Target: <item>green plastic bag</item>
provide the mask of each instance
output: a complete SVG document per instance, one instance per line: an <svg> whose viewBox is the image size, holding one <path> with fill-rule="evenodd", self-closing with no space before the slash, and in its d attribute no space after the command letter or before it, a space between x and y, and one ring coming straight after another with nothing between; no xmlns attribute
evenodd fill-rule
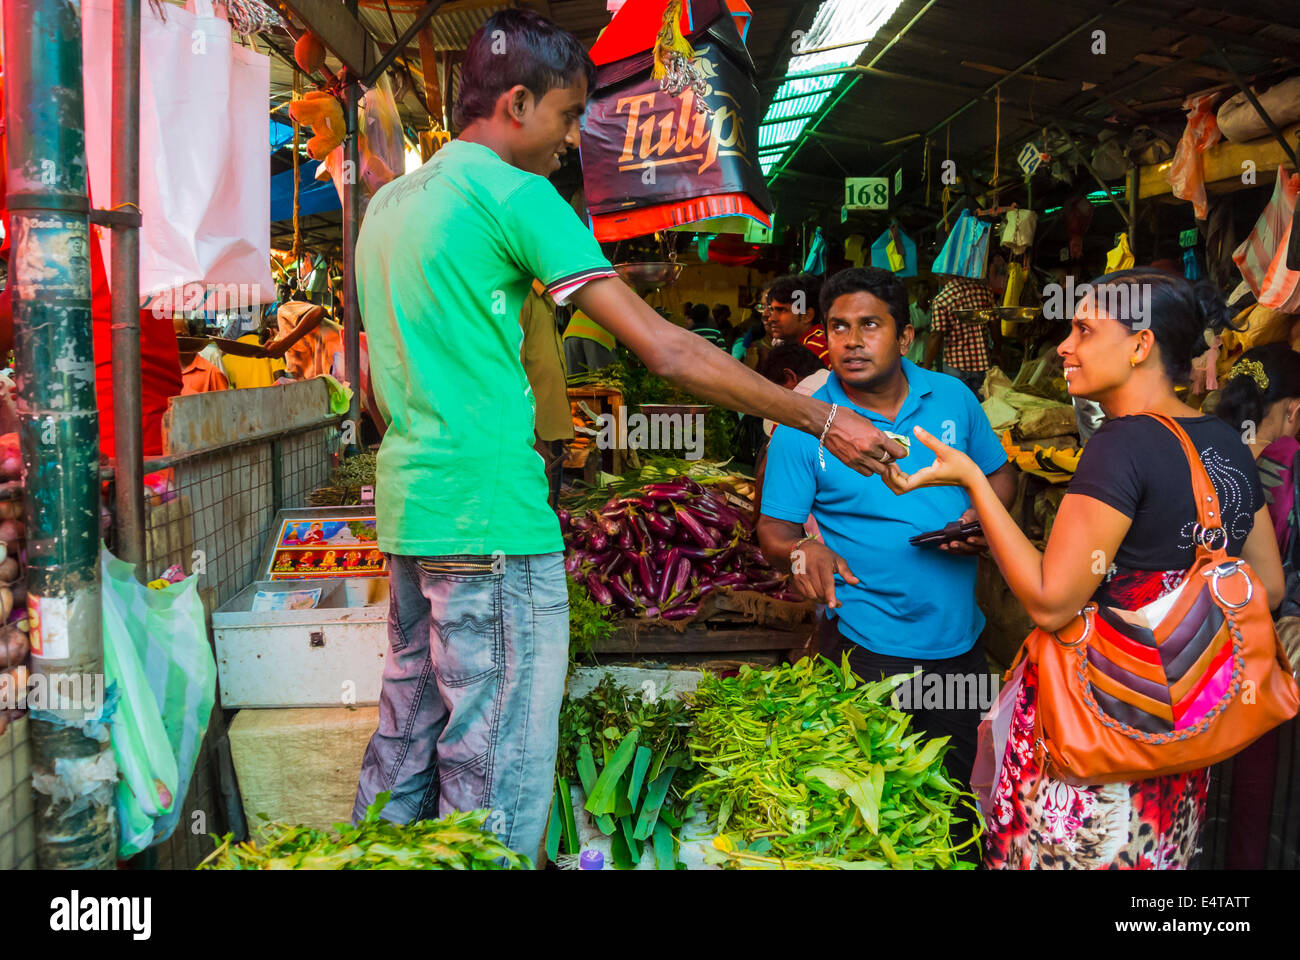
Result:
<svg viewBox="0 0 1300 960"><path fill-rule="evenodd" d="M216 668L207 635L203 605L197 593L197 575L161 590L147 588L135 579L132 566L103 549L101 556L103 624L106 680L117 685L121 698L111 728L112 745L121 776L117 789L121 857L126 858L167 839L176 827L215 700Z"/></svg>

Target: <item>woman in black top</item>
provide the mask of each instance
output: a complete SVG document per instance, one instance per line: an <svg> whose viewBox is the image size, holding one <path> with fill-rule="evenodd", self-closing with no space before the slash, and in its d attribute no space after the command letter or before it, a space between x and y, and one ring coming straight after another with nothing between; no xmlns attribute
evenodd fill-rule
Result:
<svg viewBox="0 0 1300 960"><path fill-rule="evenodd" d="M1235 428L1215 417L1203 416L1177 398L1173 385L1186 382L1205 327L1223 308L1215 290L1194 287L1177 275L1136 268L1099 277L1076 311L1070 337L1059 346L1071 395L1099 401L1109 418L1086 445L1043 552L1036 549L1005 510L980 470L966 457L917 428L917 437L938 454L935 463L908 477L896 468L885 480L898 493L932 484L961 484L970 493L995 562L1037 626L1056 631L1070 622L1088 600L1134 611L1176 589L1193 560L1196 513L1186 460L1175 437L1154 419L1137 415L1149 411L1176 418L1196 447L1218 494L1229 553L1250 563L1275 607L1282 597L1283 579L1277 547L1252 454ZM994 868L1179 868L1191 865L1198 850L1208 785L1205 769L1102 786L1074 787L1051 777L1041 767L1033 745L1037 677L1032 665L1026 668L988 821L985 863Z"/></svg>

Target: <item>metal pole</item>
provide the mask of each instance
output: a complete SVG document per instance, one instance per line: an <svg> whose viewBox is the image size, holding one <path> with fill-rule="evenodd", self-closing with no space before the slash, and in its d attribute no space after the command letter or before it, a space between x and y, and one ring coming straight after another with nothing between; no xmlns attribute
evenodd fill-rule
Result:
<svg viewBox="0 0 1300 960"><path fill-rule="evenodd" d="M1099 175L1084 152L1065 129L1058 123L1052 124L1074 149L1085 167L1104 193L1111 204L1117 210L1127 226L1131 229L1132 222L1128 211L1119 205L1110 188Z"/></svg>
<svg viewBox="0 0 1300 960"><path fill-rule="evenodd" d="M65 0L8 0L4 5L5 104L8 135L8 204L13 249L9 279L13 292L19 431L26 471L28 606L31 619L33 691L60 692L31 713L37 864L40 869L113 868L117 850L114 797L117 773L110 744L87 735L82 726L102 717L103 665L99 564L98 426L91 324L91 291L81 36L77 6Z"/></svg>
<svg viewBox="0 0 1300 960"><path fill-rule="evenodd" d="M351 77L345 88L345 105L347 132L345 142L343 223L342 221L344 313L344 352L347 376L351 390L348 418L352 425L353 442L348 445L347 453L351 455L359 451L360 412L360 395L361 391L359 334L361 322L355 279L355 248L360 222L359 147L357 120L361 92L360 85Z"/></svg>
<svg viewBox="0 0 1300 960"><path fill-rule="evenodd" d="M1137 164L1131 164L1127 178L1127 187L1129 239L1130 250L1137 259L1137 204L1140 174Z"/></svg>
<svg viewBox="0 0 1300 960"><path fill-rule="evenodd" d="M142 465L143 461L139 273L139 234L136 225L116 224L111 235L111 335L115 453L115 493L118 534L118 551L122 559L134 564L137 578L145 579L146 539ZM116 0L113 17L112 172L112 204L116 208L139 203L140 0Z"/></svg>
<svg viewBox="0 0 1300 960"><path fill-rule="evenodd" d="M364 85L372 86L400 53L404 51L411 40L447 0L432 0L421 9L407 29L361 80Z"/></svg>

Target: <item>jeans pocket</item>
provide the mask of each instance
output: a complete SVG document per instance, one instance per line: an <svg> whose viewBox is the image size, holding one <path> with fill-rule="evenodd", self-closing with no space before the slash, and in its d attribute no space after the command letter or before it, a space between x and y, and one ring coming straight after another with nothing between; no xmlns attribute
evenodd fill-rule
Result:
<svg viewBox="0 0 1300 960"><path fill-rule="evenodd" d="M494 675L500 668L503 655L502 592L503 574L492 573L492 558L423 558L419 560L421 586L430 608L430 653L440 682L453 687L469 685Z"/></svg>
<svg viewBox="0 0 1300 960"><path fill-rule="evenodd" d="M568 599L567 576L564 571L563 554L555 553L528 557L530 599L532 608L537 614L568 613Z"/></svg>

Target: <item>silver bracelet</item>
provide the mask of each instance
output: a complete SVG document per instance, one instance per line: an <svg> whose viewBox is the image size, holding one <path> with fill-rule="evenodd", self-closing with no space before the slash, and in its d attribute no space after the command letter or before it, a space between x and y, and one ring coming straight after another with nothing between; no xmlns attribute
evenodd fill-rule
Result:
<svg viewBox="0 0 1300 960"><path fill-rule="evenodd" d="M825 441L839 405L832 404L830 412L825 424L819 440L818 457L821 471L825 471L826 465L824 454L824 447Z"/></svg>

